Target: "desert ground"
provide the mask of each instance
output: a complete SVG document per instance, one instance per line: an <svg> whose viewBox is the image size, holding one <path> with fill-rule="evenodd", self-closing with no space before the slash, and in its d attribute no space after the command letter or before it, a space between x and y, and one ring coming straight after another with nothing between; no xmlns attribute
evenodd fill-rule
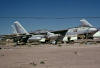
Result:
<svg viewBox="0 0 100 68"><path fill-rule="evenodd" d="M87 44L89 45L81 44L82 45L76 44L62 44L62 46L54 45L43 44L39 45L25 46L8 47L2 47L0 50L0 68L100 68L100 44Z"/></svg>

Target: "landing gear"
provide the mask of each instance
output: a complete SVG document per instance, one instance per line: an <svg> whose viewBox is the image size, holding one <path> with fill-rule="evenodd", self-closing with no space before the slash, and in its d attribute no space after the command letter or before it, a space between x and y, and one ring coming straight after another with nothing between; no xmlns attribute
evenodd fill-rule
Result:
<svg viewBox="0 0 100 68"><path fill-rule="evenodd" d="M51 41L51 44L56 45L57 43L57 41L53 40L55 41Z"/></svg>

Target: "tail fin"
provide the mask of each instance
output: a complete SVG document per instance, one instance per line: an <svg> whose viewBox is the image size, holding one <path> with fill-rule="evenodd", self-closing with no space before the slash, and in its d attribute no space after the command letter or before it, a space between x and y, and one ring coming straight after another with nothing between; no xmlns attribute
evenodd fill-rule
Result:
<svg viewBox="0 0 100 68"><path fill-rule="evenodd" d="M87 20L83 19L81 19L80 22L82 23L81 26L89 27L93 27Z"/></svg>
<svg viewBox="0 0 100 68"><path fill-rule="evenodd" d="M24 28L18 21L15 21L14 24L15 28L17 33L22 34L29 34Z"/></svg>
<svg viewBox="0 0 100 68"><path fill-rule="evenodd" d="M17 34L17 32L14 26L15 25L11 25L13 33L16 34Z"/></svg>

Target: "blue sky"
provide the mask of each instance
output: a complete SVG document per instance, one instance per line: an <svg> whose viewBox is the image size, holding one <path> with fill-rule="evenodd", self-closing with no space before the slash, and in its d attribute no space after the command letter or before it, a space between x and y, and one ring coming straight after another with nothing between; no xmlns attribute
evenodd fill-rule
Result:
<svg viewBox="0 0 100 68"><path fill-rule="evenodd" d="M96 16L100 16L100 0L0 0L0 17L56 17L54 18L59 17L79 17ZM13 23L13 22L17 20L18 21L25 27L27 31L30 31L40 29L45 29L54 30L65 29L67 28L76 26L80 24L80 18L70 19L71 18L65 19L41 19L25 18L0 18L0 34L7 34L12 32L11 30L11 26ZM88 18L87 20L96 27L100 27L100 18Z"/></svg>

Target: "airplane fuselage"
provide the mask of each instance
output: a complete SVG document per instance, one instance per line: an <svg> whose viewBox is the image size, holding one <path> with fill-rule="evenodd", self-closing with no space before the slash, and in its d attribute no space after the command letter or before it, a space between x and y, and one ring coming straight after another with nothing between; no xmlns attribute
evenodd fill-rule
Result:
<svg viewBox="0 0 100 68"><path fill-rule="evenodd" d="M78 27L76 28L67 29L69 30L66 32L66 35L75 35L80 34L91 33L97 31L97 29L93 27Z"/></svg>

